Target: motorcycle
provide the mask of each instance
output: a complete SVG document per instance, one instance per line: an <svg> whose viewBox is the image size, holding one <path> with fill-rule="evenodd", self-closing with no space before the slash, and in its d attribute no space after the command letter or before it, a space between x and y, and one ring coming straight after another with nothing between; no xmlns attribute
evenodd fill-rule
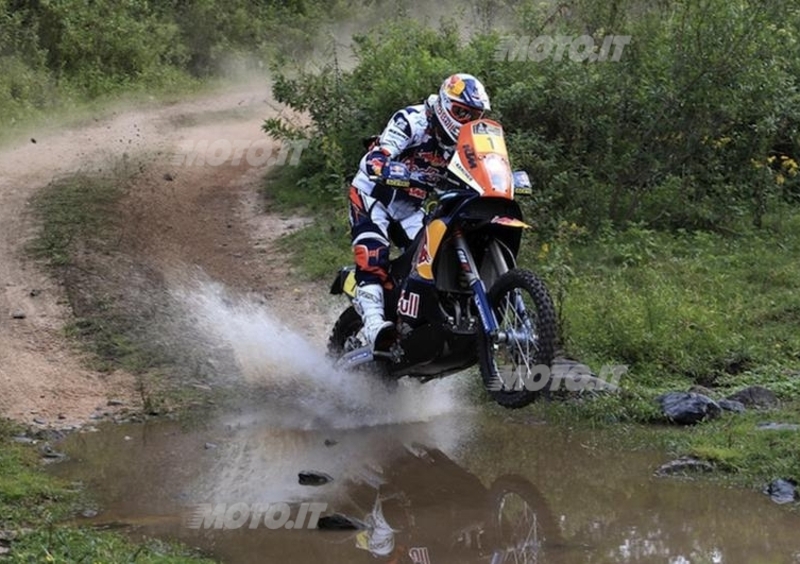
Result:
<svg viewBox="0 0 800 564"><path fill-rule="evenodd" d="M389 264L391 288L385 290L385 318L395 324L391 331L383 331L371 348L361 336L362 321L352 304L340 315L329 337L328 350L342 369L370 369L391 383L404 376L426 381L459 372L478 364L485 389L495 401L506 408L519 408L532 403L546 386L529 384L548 377L556 346L556 317L552 300L544 282L532 271L516 267L523 229L530 227L523 221L521 208L514 196L531 193L531 185L525 172L511 172L502 126L493 120L479 119L463 125L443 180L431 194L432 202L422 229L411 244ZM355 266L342 267L331 286L331 293L355 299ZM404 165L397 163L385 181L387 185L401 186L409 179Z"/></svg>
<svg viewBox="0 0 800 564"><path fill-rule="evenodd" d="M496 478L487 489L479 477L462 467L440 450L416 443L398 454L389 466L363 480L348 482L346 500L336 504L334 513L319 519L318 530L346 533L348 542L335 538L340 547L335 557L352 562L371 561L414 564L434 564L440 562L452 562L482 564L527 563L550 561L564 543L558 522L541 492L527 479L519 475L505 474ZM355 551L345 552L348 544L371 556L368 560Z"/></svg>

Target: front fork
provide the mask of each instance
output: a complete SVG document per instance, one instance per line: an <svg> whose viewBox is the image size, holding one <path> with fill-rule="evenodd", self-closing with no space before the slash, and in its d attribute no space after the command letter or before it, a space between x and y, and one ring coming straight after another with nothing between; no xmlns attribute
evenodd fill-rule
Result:
<svg viewBox="0 0 800 564"><path fill-rule="evenodd" d="M466 278L472 291L485 334L489 337L490 342L495 344L521 342L529 340L531 331L521 296L517 295L515 299L514 308L519 316L525 320L525 330L511 329L507 331L499 331L499 324L489 301L484 283L480 277L472 254L462 234L458 232L454 238L456 252L463 274ZM499 250L495 245L489 248L490 260L495 261L495 268L500 275L508 270L504 260Z"/></svg>
<svg viewBox="0 0 800 564"><path fill-rule="evenodd" d="M468 284L473 292L474 298L482 324L483 330L493 343L499 342L500 338L498 328L498 323L493 310L489 302L485 286L478 273L474 258L462 234L458 232L454 238L454 243L458 260L461 268L462 273L466 278Z"/></svg>

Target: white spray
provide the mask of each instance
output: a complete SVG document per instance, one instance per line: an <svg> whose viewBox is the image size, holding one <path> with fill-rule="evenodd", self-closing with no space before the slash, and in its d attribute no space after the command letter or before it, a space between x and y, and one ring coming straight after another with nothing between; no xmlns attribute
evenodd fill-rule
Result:
<svg viewBox="0 0 800 564"><path fill-rule="evenodd" d="M220 382L230 384L240 383L261 390L268 396L269 407L262 410L279 416L281 426L308 428L324 426L341 428L422 421L453 411L459 407L458 395L462 382L458 376L423 384L403 381L396 391L390 392L375 378L363 373L350 373L336 370L324 353L279 320L253 296L234 295L219 284L204 279L181 285L171 294L190 320L192 329L200 331L207 340L230 351L236 365L217 374Z"/></svg>

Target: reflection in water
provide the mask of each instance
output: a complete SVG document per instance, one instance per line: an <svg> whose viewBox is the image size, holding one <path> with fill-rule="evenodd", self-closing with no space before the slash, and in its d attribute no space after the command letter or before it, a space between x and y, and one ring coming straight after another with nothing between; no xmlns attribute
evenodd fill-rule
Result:
<svg viewBox="0 0 800 564"><path fill-rule="evenodd" d="M54 468L60 474L87 482L103 504L97 521L126 523L141 533L175 538L207 550L226 562L483 562L495 564L501 562L642 562L677 563L800 562L800 517L776 506L759 493L726 489L710 484L652 478L652 470L665 459L659 452L618 453L611 436L520 422L515 419L460 413L423 423L357 429L317 430L278 429L260 419L238 418L188 431L173 423L111 427L100 433L75 435L63 446L72 459ZM327 515L338 513L366 526L361 530L270 530L265 527L224 530L188 528L183 518L197 503L266 503L278 501L327 503ZM308 469L332 475L333 482L317 487L299 486L298 473Z"/></svg>

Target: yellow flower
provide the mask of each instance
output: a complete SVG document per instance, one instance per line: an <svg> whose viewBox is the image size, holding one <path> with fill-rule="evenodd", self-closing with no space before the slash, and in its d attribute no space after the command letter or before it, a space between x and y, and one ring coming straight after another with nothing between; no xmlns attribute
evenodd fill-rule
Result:
<svg viewBox="0 0 800 564"><path fill-rule="evenodd" d="M543 260L548 256L550 249L550 245L546 242L541 245L541 247L540 251L538 255L539 260Z"/></svg>
<svg viewBox="0 0 800 564"><path fill-rule="evenodd" d="M778 185L783 185L785 181L785 177L780 173L779 172L776 176L775 180Z"/></svg>

